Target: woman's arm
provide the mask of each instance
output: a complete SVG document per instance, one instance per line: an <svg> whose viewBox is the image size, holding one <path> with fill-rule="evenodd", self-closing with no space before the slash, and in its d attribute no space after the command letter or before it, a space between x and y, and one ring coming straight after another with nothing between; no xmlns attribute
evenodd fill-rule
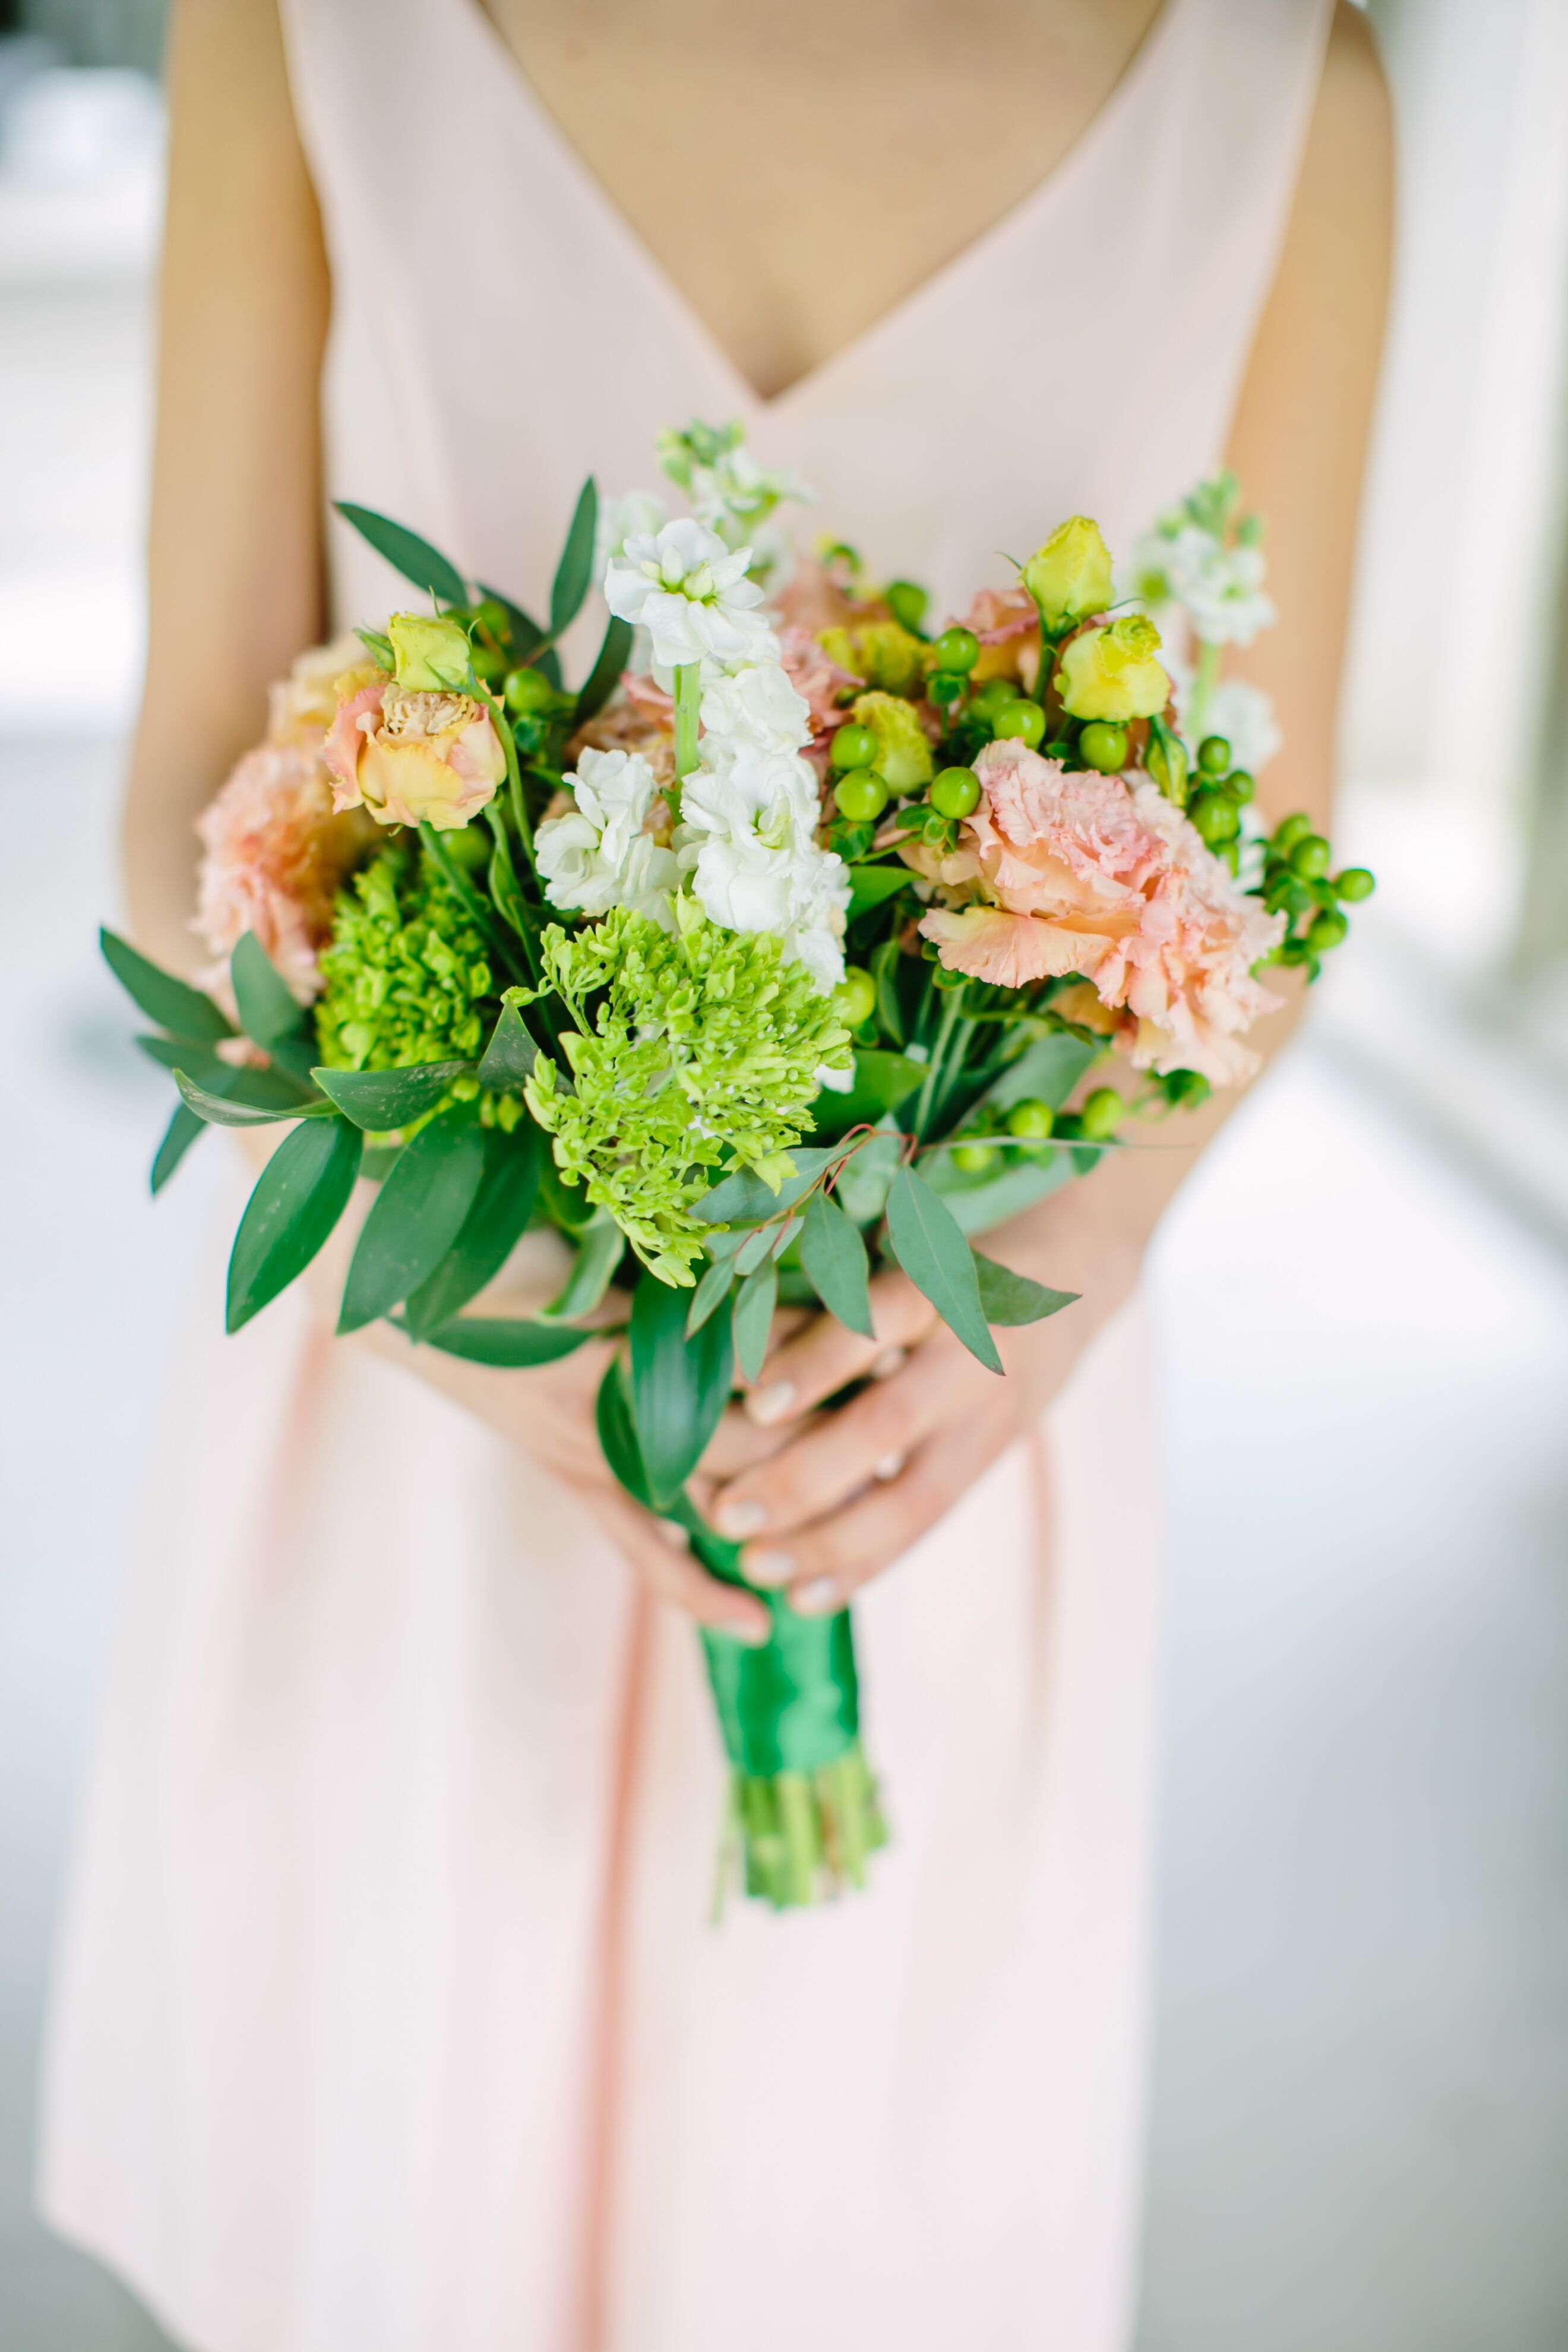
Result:
<svg viewBox="0 0 1568 2352"><path fill-rule="evenodd" d="M1158 1140L1191 1148L1112 1156L1089 1181L1072 1185L987 1241L988 1250L1049 1284L1082 1293L1079 1305L1033 1329L997 1334L1010 1378L1000 1382L975 1363L901 1275L874 1282L875 1344L818 1316L773 1353L745 1415L731 1414L709 1459L708 1508L726 1533L754 1538L747 1559L759 1581L788 1584L804 1605L827 1609L892 1561L933 1523L1065 1381L1087 1340L1131 1289L1148 1241L1168 1201L1235 1101L1234 1095L1160 1128ZM1272 693L1287 744L1259 793L1272 819L1299 807L1325 821L1331 797L1339 681L1351 589L1361 478L1385 312L1392 228L1392 135L1385 88L1365 19L1340 0L1278 275L1259 326L1235 420L1229 455L1250 506L1267 518L1270 581L1280 623L1236 668ZM909 1356L842 1411L818 1415L814 1409L847 1381L888 1365L889 1349ZM1302 1010L1300 982L1285 981L1291 1002L1255 1034L1266 1056L1278 1049Z"/></svg>

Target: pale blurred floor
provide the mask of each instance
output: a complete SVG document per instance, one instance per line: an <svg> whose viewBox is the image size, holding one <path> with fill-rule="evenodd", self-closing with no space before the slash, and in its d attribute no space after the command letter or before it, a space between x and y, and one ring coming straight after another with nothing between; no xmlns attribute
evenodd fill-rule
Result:
<svg viewBox="0 0 1568 2352"><path fill-rule="evenodd" d="M1560 2352L1568 2340L1568 1855L1562 1792L1568 1782L1568 1267L1410 1135L1330 1050L1326 1035L1300 1049L1246 1110L1173 1216L1159 1252L1174 1478L1160 1976L1142 2352ZM0 2352L149 2352L161 2339L111 2281L32 2223L29 2179L37 2039L69 1822L106 1658L135 1481L174 1322L185 1311L217 1203L205 1146L154 1210L144 1185L167 1090L123 1044L132 1023L93 952L93 926L118 903L111 862L118 727L135 638L124 585L133 566L144 408L144 289L121 276L9 286L0 267L0 608L26 629L0 638L0 1047L8 1148L0 1159L5 1356L0 1373ZM62 704L68 652L90 669L89 690Z"/></svg>

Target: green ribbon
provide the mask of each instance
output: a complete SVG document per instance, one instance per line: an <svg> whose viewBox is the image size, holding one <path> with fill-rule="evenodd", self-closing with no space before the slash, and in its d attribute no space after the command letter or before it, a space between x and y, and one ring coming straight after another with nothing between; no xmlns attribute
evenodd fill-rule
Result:
<svg viewBox="0 0 1568 2352"><path fill-rule="evenodd" d="M689 1507L682 1515L697 1556L716 1578L752 1592L768 1606L773 1627L768 1642L755 1646L708 1627L701 1632L725 1748L732 1763L750 1778L769 1779L784 1771L811 1775L853 1748L859 1736L858 1685L850 1616L847 1610L826 1616L802 1616L779 1594L756 1592L740 1571L740 1549L715 1537Z"/></svg>

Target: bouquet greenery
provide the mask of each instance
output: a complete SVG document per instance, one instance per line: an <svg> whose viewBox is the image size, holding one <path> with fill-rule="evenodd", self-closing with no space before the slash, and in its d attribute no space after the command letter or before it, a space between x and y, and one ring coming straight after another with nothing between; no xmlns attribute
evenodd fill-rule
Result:
<svg viewBox="0 0 1568 2352"><path fill-rule="evenodd" d="M268 730L205 812L198 928L214 959L193 987L106 932L105 955L157 1033L140 1039L181 1095L152 1176L157 1192L205 1125L288 1127L245 1209L228 1268L227 1328L237 1329L303 1272L366 1177L377 1187L352 1255L338 1329L389 1318L415 1343L498 1368L543 1365L609 1327L623 1335L597 1399L605 1457L633 1496L681 1527L713 1575L743 1582L739 1551L703 1525L685 1490L736 1384L758 1380L779 1303L818 1306L869 1338L872 1266L897 1264L983 1364L1002 1372L993 1328L1032 1322L1071 1302L974 1247L974 1238L1095 1166L1130 1117L1159 1117L1244 1077L1269 964L1319 965L1372 877L1331 871L1329 846L1302 816L1263 833L1234 736L1268 751L1268 709L1219 675L1218 652L1268 619L1258 537L1227 478L1204 486L1142 541L1123 601L1097 526L1074 517L961 622L927 633L925 593L908 580L875 584L847 546L793 562L775 511L799 487L758 465L734 428L692 425L660 446L693 511L673 519L646 493L603 515L591 480L579 499L542 620L476 581L404 526L353 505L339 509L429 604L303 656L273 693ZM808 1616L772 1592L766 1643L702 1634L733 1787L730 1839L748 1893L792 1906L862 1877L885 1828L863 1750L849 1613ZM552 1303L529 1317L486 1314L481 1297L531 1223L571 1243L572 1271ZM559 648L598 579L610 615L585 681L565 686ZM1198 641L1190 674L1165 649L1151 611L1176 606ZM1092 1081L1117 1056L1131 1086Z"/></svg>

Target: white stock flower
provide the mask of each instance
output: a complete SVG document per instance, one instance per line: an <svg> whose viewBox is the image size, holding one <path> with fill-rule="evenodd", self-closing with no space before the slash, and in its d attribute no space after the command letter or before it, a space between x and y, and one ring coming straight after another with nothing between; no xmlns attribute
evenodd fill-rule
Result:
<svg viewBox="0 0 1568 2352"><path fill-rule="evenodd" d="M809 741L813 731L809 706L791 683L783 667L775 661L750 665L731 674L721 674L706 681L700 705L700 721L706 736L737 747L743 745L769 752L794 753Z"/></svg>
<svg viewBox="0 0 1568 2352"><path fill-rule="evenodd" d="M1211 688L1203 714L1203 734L1223 737L1230 745L1232 767L1258 775L1280 750L1283 740L1270 697L1262 689L1241 679L1221 679ZM1194 673L1190 667L1170 659L1166 665L1171 673L1179 730L1191 741L1189 716Z"/></svg>
<svg viewBox="0 0 1568 2352"><path fill-rule="evenodd" d="M621 556L628 537L656 536L668 520L668 506L658 493L635 488L617 499L605 501L599 509L595 541L595 576L602 578L607 562Z"/></svg>
<svg viewBox="0 0 1568 2352"><path fill-rule="evenodd" d="M750 548L731 551L715 533L692 518L678 518L654 534L632 534L607 566L603 591L612 614L648 630L655 667L668 670L709 659L725 667L777 657L777 641L755 607L762 603L763 591L747 577Z"/></svg>
<svg viewBox="0 0 1568 2352"><path fill-rule="evenodd" d="M842 860L816 844L819 803L816 774L799 756L741 745L714 744L708 763L686 778L682 790L682 823L677 836L680 865L691 873L694 894L710 920L736 932L769 932L782 938L826 993L843 977L842 929L851 885Z"/></svg>
<svg viewBox="0 0 1568 2352"><path fill-rule="evenodd" d="M577 771L563 780L574 790L575 809L541 823L535 837L535 856L549 903L559 908L600 916L615 907L628 908L651 919L667 931L673 929L672 896L679 877L675 853L658 845L643 828L659 785L648 762L640 753L589 749L581 751Z"/></svg>
<svg viewBox="0 0 1568 2352"><path fill-rule="evenodd" d="M1227 545L1202 526L1186 520L1173 532L1158 530L1138 542L1133 563L1152 595L1163 594L1184 606L1199 638L1206 643L1247 645L1277 618L1272 602L1263 591L1267 560L1257 544Z"/></svg>

